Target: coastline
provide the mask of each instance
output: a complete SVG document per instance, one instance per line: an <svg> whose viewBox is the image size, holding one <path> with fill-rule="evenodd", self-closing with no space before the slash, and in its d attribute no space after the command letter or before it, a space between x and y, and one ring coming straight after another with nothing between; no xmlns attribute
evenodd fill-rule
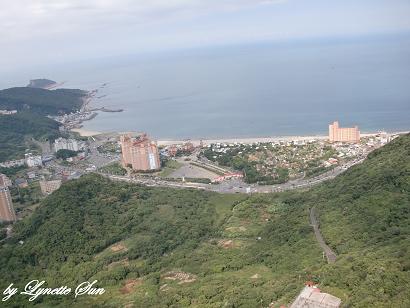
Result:
<svg viewBox="0 0 410 308"><path fill-rule="evenodd" d="M211 139L203 139L181 140L157 140L158 145L167 146L173 144L182 144L188 141L191 142L195 146L199 146L202 140L203 145L208 145L218 143L224 143L228 144L237 143L249 144L258 143L265 143L283 141L287 142L290 141L297 141L320 140L328 140L328 135L295 135L291 136L282 136L260 137L246 137ZM369 137L374 136L379 134L379 132L373 132L369 133L365 133L361 134L361 137ZM401 132L391 132L392 135L409 133L410 131L403 131Z"/></svg>
<svg viewBox="0 0 410 308"><path fill-rule="evenodd" d="M166 146L174 144L182 144L188 141L192 143L195 146L199 146L202 140L203 145L208 145L214 143L242 143L246 144L259 143L264 143L282 141L289 141L318 140L327 140L329 135L299 135L297 136L282 136L260 137L252 137L246 138L246 137L211 139L197 139L173 140L171 139L157 140L157 144L161 146ZM80 135L84 137L111 135L116 135L118 136L126 132L102 132L89 130L82 128L75 128L70 130L80 134ZM378 134L378 132L374 132L370 133L365 133L361 134L361 137L369 137L374 136ZM398 132L391 132L388 134L405 134L410 132L408 131L402 131Z"/></svg>
<svg viewBox="0 0 410 308"><path fill-rule="evenodd" d="M198 146L202 143L204 146L217 143L225 143L229 144L236 143L250 144L255 143L265 143L283 141L296 141L319 140L328 140L328 134L318 134L316 135L293 135L262 137L236 137L191 139L159 139L156 141L159 146L166 146L174 144L182 144L188 141L192 143L194 146ZM92 104L93 99L104 97L107 95L99 97L96 96L100 88L104 88L108 83L104 83L98 88L86 91L86 95L82 99L83 103L79 111L84 114L92 113L92 116L81 120L75 125L70 128L69 129L83 137L104 136L110 135L111 136L118 136L127 132L116 131L112 132L105 132L86 129L81 125L82 122L91 120L98 115L97 111L104 112L123 112L123 109L111 109L104 107L93 107ZM361 137L367 137L374 136L380 133L380 131L374 132L361 133ZM387 132L391 135L396 135L409 133L409 131L398 131L394 132Z"/></svg>
<svg viewBox="0 0 410 308"><path fill-rule="evenodd" d="M71 131L80 134L80 136L85 137L89 137L93 136L102 135L102 133L97 131L94 131L86 130L82 128L73 128L69 130Z"/></svg>

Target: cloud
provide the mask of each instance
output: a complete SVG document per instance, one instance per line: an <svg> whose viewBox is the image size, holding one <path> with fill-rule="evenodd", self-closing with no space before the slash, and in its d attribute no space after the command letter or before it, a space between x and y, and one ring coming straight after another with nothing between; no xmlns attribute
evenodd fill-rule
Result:
<svg viewBox="0 0 410 308"><path fill-rule="evenodd" d="M75 60L139 52L163 50L265 40L357 35L410 30L410 3L406 0L385 1L381 0L346 0L342 2L323 0L300 1L296 0L1 0L0 21L0 67L8 66L12 68L17 64Z"/></svg>
<svg viewBox="0 0 410 308"><path fill-rule="evenodd" d="M195 34L190 38L185 39L185 31L189 33L191 25L195 24L195 20L205 16L239 11L263 5L270 5L283 2L283 0L132 0L1 0L0 19L0 65L7 65L12 66L16 63L31 62L47 59L47 61L57 58L81 57L81 53L86 57L99 54L121 53L134 50L149 49L150 45L158 48L161 44L172 45L178 42L185 44L191 39L196 42Z"/></svg>
<svg viewBox="0 0 410 308"><path fill-rule="evenodd" d="M230 10L236 10L246 7L264 4L280 3L284 1L249 0L123 0L4 0L0 12L0 39L18 40L36 35L63 33L79 29L85 31L90 28L110 26L133 23L133 24L158 23L174 18L190 18L206 13Z"/></svg>

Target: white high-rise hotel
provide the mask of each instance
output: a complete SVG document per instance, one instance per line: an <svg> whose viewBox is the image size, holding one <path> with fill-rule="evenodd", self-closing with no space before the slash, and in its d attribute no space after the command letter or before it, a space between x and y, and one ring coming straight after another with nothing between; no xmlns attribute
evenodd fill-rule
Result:
<svg viewBox="0 0 410 308"><path fill-rule="evenodd" d="M332 142L347 142L356 143L360 142L360 132L357 126L350 128L341 128L339 127L339 123L336 121L329 125L329 141Z"/></svg>

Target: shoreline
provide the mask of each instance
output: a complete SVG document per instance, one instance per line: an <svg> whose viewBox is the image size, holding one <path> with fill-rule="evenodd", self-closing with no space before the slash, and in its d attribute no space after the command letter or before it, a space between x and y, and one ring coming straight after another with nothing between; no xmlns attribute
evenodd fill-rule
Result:
<svg viewBox="0 0 410 308"><path fill-rule="evenodd" d="M202 142L204 146L217 143L225 143L229 144L236 143L250 144L255 143L265 143L283 141L295 141L318 140L328 140L328 134L319 135L291 135L281 136L259 137L236 137L208 138L196 139L198 138L190 139L186 138L182 139L159 139L156 141L159 146L166 146L176 144L182 144L189 141L195 146L199 146ZM86 129L85 130L81 124L82 122L91 120L99 114L95 111L112 112L122 112L124 109L112 110L102 107L94 108L91 106L93 99L96 98L99 88L86 91L86 95L82 98L83 102L80 110L83 112L94 112L95 116L80 122L80 126L71 128L70 131L77 133L83 137L89 137L109 135L114 136L118 136L127 132L103 132ZM367 137L374 136L380 133L380 131L376 132L369 132L360 134L361 137ZM397 135L409 133L410 131L400 131L396 132L386 132L391 135ZM106 83L99 87L103 88L107 85Z"/></svg>
<svg viewBox="0 0 410 308"><path fill-rule="evenodd" d="M166 146L174 144L182 144L188 141L192 143L196 146L200 145L201 140L205 146L214 143L242 143L247 144L258 143L264 143L282 141L289 141L318 140L327 140L329 135L295 135L293 136L282 136L260 137L230 137L226 138L196 139L180 139L182 140L174 139L158 139L157 144L161 146ZM111 135L116 135L118 136L126 132L102 132L89 130L81 128L75 128L70 130L80 134L80 136L85 137ZM369 137L377 135L380 132L372 132L370 133L365 133L361 134L361 137ZM389 135L404 134L409 133L410 131L401 131L397 132L388 132Z"/></svg>

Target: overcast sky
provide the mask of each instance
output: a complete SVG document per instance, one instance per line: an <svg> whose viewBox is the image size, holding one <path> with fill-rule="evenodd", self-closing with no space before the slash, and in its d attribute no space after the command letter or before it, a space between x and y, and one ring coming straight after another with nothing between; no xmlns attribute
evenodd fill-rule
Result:
<svg viewBox="0 0 410 308"><path fill-rule="evenodd" d="M91 58L156 51L166 51L171 49L197 47L258 41L281 40L290 40L302 38L341 37L410 32L410 0L345 0L341 1L323 0L0 0L0 66L5 69L30 64L77 61Z"/></svg>

